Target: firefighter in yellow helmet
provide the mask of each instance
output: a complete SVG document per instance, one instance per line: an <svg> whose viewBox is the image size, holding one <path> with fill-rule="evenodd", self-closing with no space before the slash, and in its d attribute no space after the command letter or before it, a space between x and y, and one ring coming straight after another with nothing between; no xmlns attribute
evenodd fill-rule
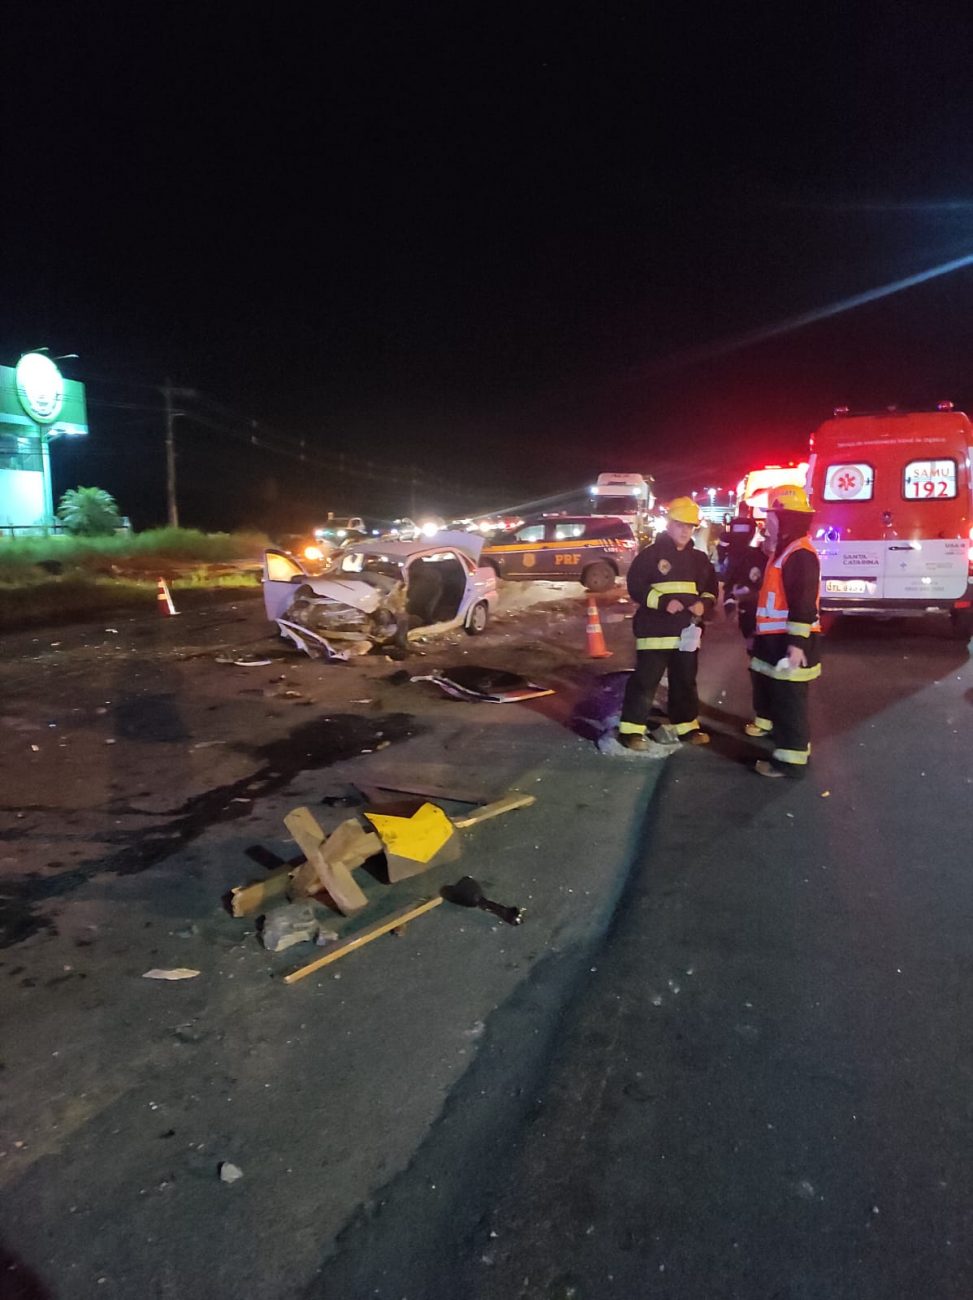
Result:
<svg viewBox="0 0 973 1300"><path fill-rule="evenodd" d="M770 759L756 762L756 772L765 777L800 777L805 773L810 751L808 712L808 683L820 676L819 558L808 534L814 514L804 489L793 484L772 490L766 519L767 543L771 549L757 603L754 647L750 664L755 716L745 729L748 735L769 737L775 745Z"/></svg>
<svg viewBox="0 0 973 1300"><path fill-rule="evenodd" d="M619 728L619 742L630 751L645 750L649 715L662 675L668 674L668 717L676 737L690 744L707 744L710 737L699 729L696 677L702 618L713 608L717 589L715 570L707 555L693 546L693 533L700 523L700 511L694 500L684 496L670 502L665 531L635 558L626 578L629 594L637 606L632 627L636 638L636 666L627 683Z"/></svg>

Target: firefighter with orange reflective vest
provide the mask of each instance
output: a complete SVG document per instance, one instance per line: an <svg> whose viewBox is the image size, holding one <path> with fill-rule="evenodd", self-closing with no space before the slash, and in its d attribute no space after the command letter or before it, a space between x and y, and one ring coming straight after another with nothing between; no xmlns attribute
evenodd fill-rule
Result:
<svg viewBox="0 0 973 1300"><path fill-rule="evenodd" d="M756 772L765 777L800 777L805 773L810 751L808 712L808 683L820 676L819 557L808 535L813 515L805 490L797 486L782 486L772 490L766 521L768 547L773 547L765 569L757 604L751 668L755 717L744 729L748 735L772 738L775 747L770 759L756 762Z"/></svg>
<svg viewBox="0 0 973 1300"><path fill-rule="evenodd" d="M657 689L664 674L668 674L668 717L673 731L680 740L697 745L709 743L709 736L699 728L696 676L703 617L713 608L717 590L715 570L707 555L693 546L693 532L700 522L700 510L693 500L685 496L671 501L665 531L635 558L627 575L628 592L637 606L632 627L636 638L636 668L627 681L618 736L621 745L632 751L645 750L649 716Z"/></svg>

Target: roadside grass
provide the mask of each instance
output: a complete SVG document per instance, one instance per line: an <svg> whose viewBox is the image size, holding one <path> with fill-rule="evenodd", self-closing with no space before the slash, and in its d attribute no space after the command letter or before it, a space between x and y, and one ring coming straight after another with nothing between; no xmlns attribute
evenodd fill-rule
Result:
<svg viewBox="0 0 973 1300"><path fill-rule="evenodd" d="M0 631L9 631L45 625L57 625L107 616L115 612L134 612L151 610L155 605L157 596L156 581L148 579L141 580L73 575L66 577L55 577L28 585L0 583ZM255 592L260 584L259 574L251 572L208 576L200 572L172 580L170 589L197 603L199 597L216 593Z"/></svg>
<svg viewBox="0 0 973 1300"><path fill-rule="evenodd" d="M158 570L166 577L174 566L186 564L224 564L245 561L257 562L263 549L269 544L266 537L257 532L205 533L198 530L163 528L137 533L95 538L85 538L57 535L16 539L0 537L0 584L32 583L54 574L85 573L89 574L150 573Z"/></svg>
<svg viewBox="0 0 973 1300"><path fill-rule="evenodd" d="M158 577L165 577L173 591L195 594L252 590L260 585L259 560L268 539L256 532L207 534L196 530L165 528L134 534L95 538L57 536L14 539L0 538L0 630L85 620L122 609L149 609L156 600Z"/></svg>

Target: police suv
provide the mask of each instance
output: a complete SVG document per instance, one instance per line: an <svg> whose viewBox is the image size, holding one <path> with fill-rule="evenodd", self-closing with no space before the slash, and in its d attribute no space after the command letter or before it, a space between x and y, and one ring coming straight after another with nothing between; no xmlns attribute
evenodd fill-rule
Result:
<svg viewBox="0 0 973 1300"><path fill-rule="evenodd" d="M491 565L502 579L518 580L579 581L591 592L610 591L619 576L626 574L637 551L637 543L630 525L619 518L610 516L572 516L558 515L537 517L526 521L512 533L498 533L482 550L481 563Z"/></svg>

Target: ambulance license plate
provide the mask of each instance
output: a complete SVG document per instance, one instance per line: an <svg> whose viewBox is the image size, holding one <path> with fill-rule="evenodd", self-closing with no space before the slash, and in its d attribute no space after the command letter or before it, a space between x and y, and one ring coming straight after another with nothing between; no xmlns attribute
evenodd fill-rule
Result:
<svg viewBox="0 0 973 1300"><path fill-rule="evenodd" d="M827 579L825 583L826 594L863 595L869 595L871 585L866 579Z"/></svg>

